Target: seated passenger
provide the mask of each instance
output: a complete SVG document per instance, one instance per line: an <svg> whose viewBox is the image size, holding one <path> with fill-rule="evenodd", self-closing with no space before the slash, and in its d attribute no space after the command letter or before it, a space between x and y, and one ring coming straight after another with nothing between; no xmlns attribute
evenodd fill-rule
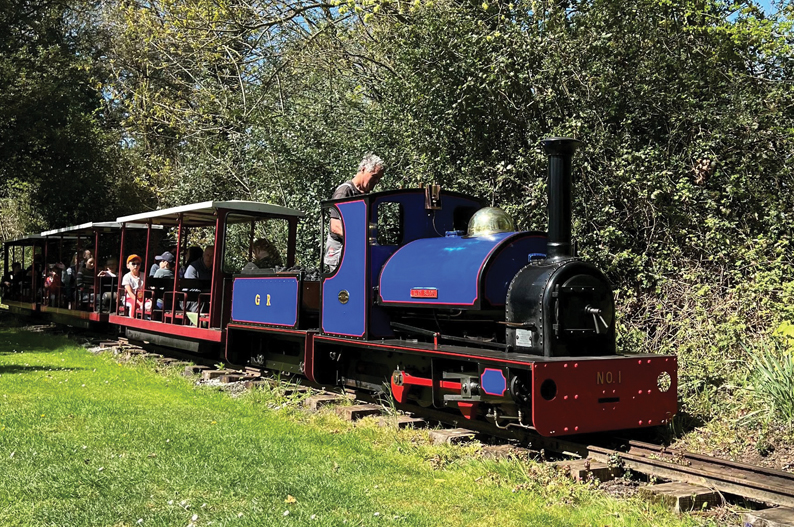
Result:
<svg viewBox="0 0 794 527"><path fill-rule="evenodd" d="M154 278L174 278L174 272L173 270L175 259L171 252L167 251L160 256L156 256L155 259L158 263L158 269L154 274Z"/></svg>
<svg viewBox="0 0 794 527"><path fill-rule="evenodd" d="M254 264L260 269L269 268L283 267L282 259L278 251L272 242L264 238L261 238L253 243Z"/></svg>
<svg viewBox="0 0 794 527"><path fill-rule="evenodd" d="M32 278L35 276L38 279L44 275L44 269L42 265L41 259L41 255L35 254L33 263L26 269L26 276Z"/></svg>
<svg viewBox="0 0 794 527"><path fill-rule="evenodd" d="M191 263L187 268L184 277L186 279L193 279L210 281L212 277L212 273L214 254L214 246L210 245L205 248L201 258ZM187 311L195 313L199 311L199 302L190 300L186 304ZM196 289L189 290L194 293L200 293L201 291ZM205 304L202 309L202 311L208 310L208 306Z"/></svg>
<svg viewBox="0 0 794 527"><path fill-rule="evenodd" d="M126 307L128 316L134 317L137 311L143 309L148 313L151 309L151 301L147 300L144 306L144 298L143 277L140 270L142 260L138 255L134 254L128 257L127 262L127 266L129 270L122 279L122 285L125 291L124 303Z"/></svg>
<svg viewBox="0 0 794 527"><path fill-rule="evenodd" d="M178 275L180 279L185 277L185 273L190 263L197 260L202 258L203 252L200 247L193 246L187 249L187 254L183 254L183 264L179 267L178 271Z"/></svg>
<svg viewBox="0 0 794 527"><path fill-rule="evenodd" d="M75 294L74 296L76 278L79 267L79 257L77 251L73 255L70 265L63 270L62 277L62 282L65 289L65 294L70 310L75 299Z"/></svg>
<svg viewBox="0 0 794 527"><path fill-rule="evenodd" d="M4 298L14 299L17 295L16 286L22 279L22 265L18 262L14 262L12 265L11 270L3 276L0 286L1 286L0 296Z"/></svg>
<svg viewBox="0 0 794 527"><path fill-rule="evenodd" d="M68 306L68 299L69 298L65 297L66 289L65 285L63 282L63 276L65 275L66 267L64 263L59 261L54 265L54 269L60 279L60 283L58 295L58 304L59 308L61 305Z"/></svg>
<svg viewBox="0 0 794 527"><path fill-rule="evenodd" d="M114 258L109 258L106 262L104 267L97 275L100 279L100 284L102 307L103 310L109 312L115 310L115 303L117 298L117 294L115 290L115 280L112 280L117 277L118 265L118 260Z"/></svg>
<svg viewBox="0 0 794 527"><path fill-rule="evenodd" d="M211 280L214 256L214 246L212 245L206 247L202 255L202 257L190 263L186 270L184 277L186 279Z"/></svg>
<svg viewBox="0 0 794 527"><path fill-rule="evenodd" d="M89 257L85 262L85 265L78 270L76 280L76 285L78 292L80 303L90 303L92 295L92 290L94 283L94 276L96 271L95 266L95 261L93 257Z"/></svg>
<svg viewBox="0 0 794 527"><path fill-rule="evenodd" d="M0 287L2 287L2 291L4 296L5 296L7 290L10 290L13 277L13 270L6 272L0 280Z"/></svg>
<svg viewBox="0 0 794 527"><path fill-rule="evenodd" d="M77 274L76 281L76 287L81 288L93 285L95 270L95 262L93 256L86 261L84 266L79 269Z"/></svg>
<svg viewBox="0 0 794 527"><path fill-rule="evenodd" d="M51 305L55 306L59 298L62 284L60 274L60 270L56 268L55 264L52 263L44 282L44 288L45 292L44 299L45 304Z"/></svg>
<svg viewBox="0 0 794 527"><path fill-rule="evenodd" d="M149 276L154 277L157 272L161 267L161 260L155 255L155 261L152 265L149 271ZM171 246L165 251L171 254L175 254L177 249L176 246ZM195 260L200 256L196 256L193 260L188 260L189 262Z"/></svg>
<svg viewBox="0 0 794 527"><path fill-rule="evenodd" d="M91 249L85 249L83 252L82 258L79 263L77 267L77 271L79 272L79 270L85 267L88 260L93 258L93 255Z"/></svg>
<svg viewBox="0 0 794 527"><path fill-rule="evenodd" d="M106 262L104 267L99 271L98 276L101 277L109 277L113 278L117 276L118 260L114 258L109 258Z"/></svg>
<svg viewBox="0 0 794 527"><path fill-rule="evenodd" d="M71 262L71 266L64 265L64 268L61 273L61 279L65 297L69 308L72 301L72 294L76 277L76 270L77 254L75 253Z"/></svg>
<svg viewBox="0 0 794 527"><path fill-rule="evenodd" d="M163 278L168 279L168 278L173 279L175 275L173 270L175 261L173 254L169 251L167 251L159 256L154 257L158 264L158 268L153 277L157 279ZM163 309L164 305L164 301L163 298L157 298L156 303L156 309Z"/></svg>

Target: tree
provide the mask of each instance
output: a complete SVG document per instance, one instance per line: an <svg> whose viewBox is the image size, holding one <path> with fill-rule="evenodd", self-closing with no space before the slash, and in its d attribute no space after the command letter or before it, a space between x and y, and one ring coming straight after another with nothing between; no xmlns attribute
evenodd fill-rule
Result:
<svg viewBox="0 0 794 527"><path fill-rule="evenodd" d="M56 227L84 221L110 219L131 196L139 197L121 178L123 161L111 117L105 112L100 87L101 65L98 60L102 44L100 37L86 23L83 13L91 12L88 4L67 4L45 0L3 0L0 12L0 181L0 195L3 199L4 214L17 217L14 231ZM15 215L15 210L24 210L24 214Z"/></svg>
<svg viewBox="0 0 794 527"><path fill-rule="evenodd" d="M618 289L624 350L678 351L689 373L701 379L729 375L725 352L741 358L740 339L760 336L792 312L794 271L786 251L794 229L791 155L794 145L791 6L767 17L751 0L728 4L720 0L616 0L480 2L440 0L430 2L350 1L331 7L318 3L272 0L258 4L170 0L162 3L123 4L125 22L114 28L115 78L110 89L126 113L125 126L138 147L165 159L172 199L188 201L213 197L255 198L316 212L320 201L349 176L363 153L374 150L388 160L386 187L438 181L448 189L472 192L508 210L523 229L545 229L545 161L537 142L544 137L569 134L586 142L576 161L575 233L582 255L604 268ZM316 261L317 218L308 220L301 235L305 261Z"/></svg>
<svg viewBox="0 0 794 527"><path fill-rule="evenodd" d="M746 371L734 365L746 357L747 343L762 343L782 320L794 319L794 268L790 257L794 203L794 105L791 6L769 18L751 2L728 3L713 1L600 0L573 2L433 2L407 8L404 4L349 5L370 11L369 22L353 29L361 36L352 38L375 61L386 65L378 75L360 76L363 92L378 101L369 119L378 122L376 137L395 137L405 179L437 180L449 187L487 196L513 214L522 228L545 228L544 163L536 142L546 136L569 135L586 142L576 161L575 233L582 255L606 270L618 290L622 350L678 352L685 398L692 412L699 413L698 401L714 401L715 387L732 378L737 385Z"/></svg>

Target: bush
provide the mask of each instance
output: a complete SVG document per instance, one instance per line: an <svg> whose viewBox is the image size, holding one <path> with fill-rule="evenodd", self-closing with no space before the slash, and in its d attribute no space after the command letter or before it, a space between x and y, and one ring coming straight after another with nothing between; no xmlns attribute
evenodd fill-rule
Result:
<svg viewBox="0 0 794 527"><path fill-rule="evenodd" d="M753 368L752 381L753 392L762 408L767 411L767 416L770 420L779 419L788 424L794 423L794 357L791 351L778 344L759 354L751 354Z"/></svg>

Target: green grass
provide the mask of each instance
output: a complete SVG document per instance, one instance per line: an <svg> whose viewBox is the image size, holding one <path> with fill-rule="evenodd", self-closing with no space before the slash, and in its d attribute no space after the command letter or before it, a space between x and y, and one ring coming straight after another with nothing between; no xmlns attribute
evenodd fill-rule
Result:
<svg viewBox="0 0 794 527"><path fill-rule="evenodd" d="M352 425L327 412L308 415L276 390L258 390L234 397L209 387L197 387L174 370L158 373L154 364L121 363L109 353L94 355L65 338L0 327L0 525L195 526L345 525L492 526L575 526L696 525L706 520L690 517L678 518L649 503L635 499L621 501L606 496L592 484L574 484L542 464L483 460L474 453L477 449L429 445L422 431L396 431L378 427L374 422Z"/></svg>

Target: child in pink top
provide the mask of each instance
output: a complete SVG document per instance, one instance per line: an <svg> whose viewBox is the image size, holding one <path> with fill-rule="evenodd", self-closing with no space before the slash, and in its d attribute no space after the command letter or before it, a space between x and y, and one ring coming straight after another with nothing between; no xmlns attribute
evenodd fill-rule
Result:
<svg viewBox="0 0 794 527"><path fill-rule="evenodd" d="M122 279L122 285L125 291L125 304L127 309L127 313L130 317L134 317L136 312L143 308L147 314L151 312L151 300L147 300L144 304L144 291L143 287L144 279L140 271L142 259L134 253L127 258L127 265L129 272L124 275Z"/></svg>

